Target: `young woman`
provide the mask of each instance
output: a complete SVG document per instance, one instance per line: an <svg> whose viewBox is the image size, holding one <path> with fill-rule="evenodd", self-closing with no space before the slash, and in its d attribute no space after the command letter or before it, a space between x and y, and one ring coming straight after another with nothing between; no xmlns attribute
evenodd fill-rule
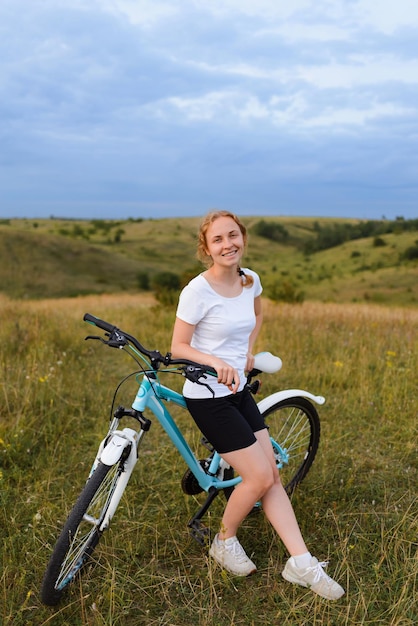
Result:
<svg viewBox="0 0 418 626"><path fill-rule="evenodd" d="M201 224L198 243L198 258L208 267L184 288L180 296L173 333L171 350L174 358L184 358L212 366L217 371L217 379L204 381L212 388L213 394L204 386L186 380L183 391L189 411L203 434L228 463L241 475L242 481L234 490L225 508L219 532L215 537L209 553L224 568L236 575L246 576L256 571L256 566L247 556L236 536L240 525L257 501L261 501L263 510L284 544L290 555L282 574L286 580L307 587L326 599L337 599L344 594L343 588L326 574L321 563L310 554L303 539L290 501L281 483L265 423L250 392L245 387L245 372L251 370L254 362L253 347L262 323L261 286L258 274L248 269L241 269L241 261L247 242L246 228L235 214L225 211L216 211L208 214Z"/></svg>

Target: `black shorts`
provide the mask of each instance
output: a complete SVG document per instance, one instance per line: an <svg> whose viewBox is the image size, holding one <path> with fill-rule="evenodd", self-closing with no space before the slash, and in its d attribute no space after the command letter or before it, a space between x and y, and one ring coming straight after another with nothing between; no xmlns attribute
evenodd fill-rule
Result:
<svg viewBox="0 0 418 626"><path fill-rule="evenodd" d="M255 443L256 439L254 433L267 427L253 397L248 389L244 389L243 391L220 398L206 399L195 399L185 398L188 409L201 432L220 454L245 448Z"/></svg>

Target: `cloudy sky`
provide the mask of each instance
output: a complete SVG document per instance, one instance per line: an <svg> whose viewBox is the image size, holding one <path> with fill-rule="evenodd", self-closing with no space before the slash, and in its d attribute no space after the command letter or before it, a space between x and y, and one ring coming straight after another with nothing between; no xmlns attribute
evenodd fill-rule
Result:
<svg viewBox="0 0 418 626"><path fill-rule="evenodd" d="M0 0L0 217L155 217L199 215L214 207L233 210L242 215L304 215L373 218L418 218L418 0Z"/></svg>

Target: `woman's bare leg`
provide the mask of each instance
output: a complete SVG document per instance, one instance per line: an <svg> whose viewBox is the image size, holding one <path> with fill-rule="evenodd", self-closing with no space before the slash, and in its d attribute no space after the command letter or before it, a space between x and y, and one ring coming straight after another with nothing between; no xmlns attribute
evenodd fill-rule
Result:
<svg viewBox="0 0 418 626"><path fill-rule="evenodd" d="M264 512L291 555L298 555L308 551L302 536L290 501L282 485L276 466L267 429L256 432L257 442L246 448L222 455L226 462L230 464L241 476L243 480L234 490L225 509L219 535L220 539L226 539L237 534L238 528L258 500L262 501Z"/></svg>
<svg viewBox="0 0 418 626"><path fill-rule="evenodd" d="M234 489L227 503L223 516L219 535L220 539L226 539L235 536L240 525L255 504L274 483L274 476L270 464L260 443L257 441L249 447L221 455L227 461L243 479Z"/></svg>
<svg viewBox="0 0 418 626"><path fill-rule="evenodd" d="M261 499L264 513L280 537L291 556L299 555L308 551L300 530L291 502L283 486L277 469L275 465L275 461L269 436L267 430L263 430L256 433L257 439L265 452L266 456L270 458L274 468L276 480L273 486L264 495Z"/></svg>

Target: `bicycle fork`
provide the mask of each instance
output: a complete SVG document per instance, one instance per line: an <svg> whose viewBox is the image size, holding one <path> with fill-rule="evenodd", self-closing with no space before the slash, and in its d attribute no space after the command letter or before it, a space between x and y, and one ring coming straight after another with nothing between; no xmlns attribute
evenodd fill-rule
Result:
<svg viewBox="0 0 418 626"><path fill-rule="evenodd" d="M118 506L138 459L138 450L142 439L145 434L150 428L151 422L145 419L139 420L142 428L138 431L130 428L125 428L122 430L117 430L120 418L124 415L129 415L133 417L131 411L126 411L123 407L119 407L116 412L108 433L106 437L101 442L89 475L89 478L96 468L99 462L109 467L118 466L119 479L115 482L115 486L113 490L109 495L109 504L106 508L106 512L103 518L97 521L97 526L100 533L109 527L112 518Z"/></svg>

